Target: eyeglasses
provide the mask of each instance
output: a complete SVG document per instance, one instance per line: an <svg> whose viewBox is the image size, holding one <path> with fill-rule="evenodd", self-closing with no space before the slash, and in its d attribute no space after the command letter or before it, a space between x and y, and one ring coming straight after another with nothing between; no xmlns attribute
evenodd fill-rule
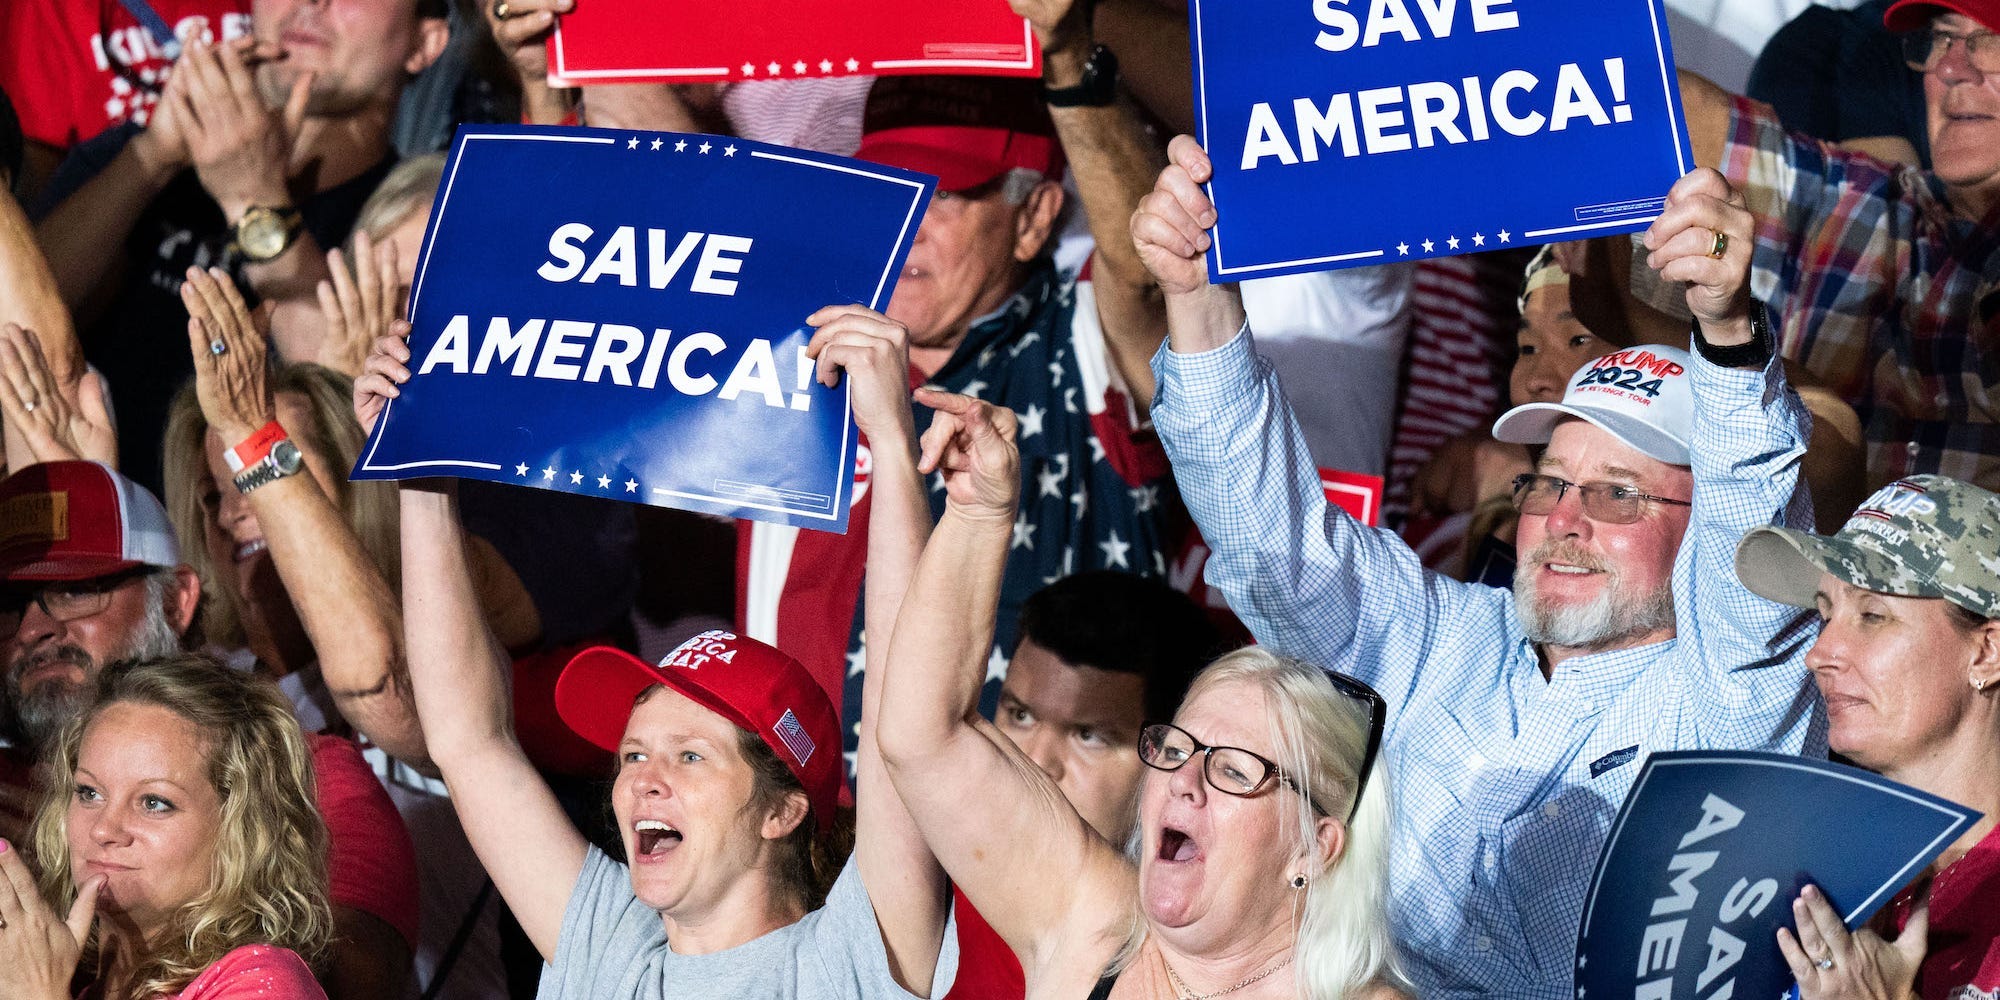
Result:
<svg viewBox="0 0 2000 1000"><path fill-rule="evenodd" d="M1553 513L1565 492L1574 488L1579 494L1584 513L1594 521L1611 524L1628 524L1639 520L1647 502L1689 507L1691 502L1645 494L1632 487L1607 483L1578 484L1553 476L1537 474L1521 474L1513 480L1513 504L1522 515L1543 516Z"/></svg>
<svg viewBox="0 0 2000 1000"><path fill-rule="evenodd" d="M1925 73L1933 72L1946 56L1953 41L1962 43L1972 68L1982 74L2000 73L2000 35L1985 30L1962 35L1935 29L1928 29L1905 34L1901 40L1906 65L1913 70Z"/></svg>
<svg viewBox="0 0 2000 1000"><path fill-rule="evenodd" d="M1329 815L1315 800L1274 762L1243 748L1205 745L1177 726L1162 723L1147 725L1141 732L1137 751L1143 763L1158 770L1171 772L1178 770L1197 754L1204 755L1202 776L1210 786L1224 793L1241 797L1254 795L1274 780L1298 791L1317 815ZM1352 821L1379 750L1386 719L1386 701L1368 685L1346 675L1328 672L1328 676L1339 691L1370 706L1370 729L1354 798L1346 819Z"/></svg>
<svg viewBox="0 0 2000 1000"><path fill-rule="evenodd" d="M109 576L85 581L51 583L34 589L19 589L0 592L0 629L10 633L18 628L29 604L34 604L47 616L57 622L72 622L99 614L108 608L116 589L145 575L145 568L139 568Z"/></svg>

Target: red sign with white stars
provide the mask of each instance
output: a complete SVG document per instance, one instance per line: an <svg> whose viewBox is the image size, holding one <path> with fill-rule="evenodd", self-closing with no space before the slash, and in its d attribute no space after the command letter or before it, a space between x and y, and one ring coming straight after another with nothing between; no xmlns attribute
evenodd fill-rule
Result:
<svg viewBox="0 0 2000 1000"><path fill-rule="evenodd" d="M716 17L710 0L588 0L560 19L547 47L550 83L560 86L646 82L670 83L719 82L854 75L939 74L1040 76L1042 56L1027 21L1013 13L1004 0L731 0L727 17Z"/></svg>

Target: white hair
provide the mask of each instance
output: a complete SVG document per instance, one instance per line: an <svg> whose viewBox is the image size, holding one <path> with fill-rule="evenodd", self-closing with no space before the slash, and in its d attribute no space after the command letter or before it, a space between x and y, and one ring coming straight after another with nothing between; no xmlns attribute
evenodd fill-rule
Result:
<svg viewBox="0 0 2000 1000"><path fill-rule="evenodd" d="M1047 178L1043 173L1029 168L1015 167L1009 169L1002 179L1001 192L1004 200L1008 205L1017 206L1024 204L1032 194Z"/></svg>

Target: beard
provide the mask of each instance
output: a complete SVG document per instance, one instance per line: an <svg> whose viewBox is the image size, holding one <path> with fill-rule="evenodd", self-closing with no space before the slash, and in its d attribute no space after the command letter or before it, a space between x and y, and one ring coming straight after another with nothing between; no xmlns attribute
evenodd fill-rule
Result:
<svg viewBox="0 0 2000 1000"><path fill-rule="evenodd" d="M1570 542L1550 539L1537 546L1517 567L1513 591L1516 612L1527 638L1536 644L1594 651L1616 648L1627 641L1672 628L1676 620L1670 581L1646 593L1633 592L1617 569L1606 566ZM1595 598L1580 604L1558 605L1538 593L1539 568L1550 561L1606 572L1607 580Z"/></svg>
<svg viewBox="0 0 2000 1000"><path fill-rule="evenodd" d="M64 644L45 647L10 663L4 680L14 728L24 743L40 755L59 735L69 723L80 716L93 699L95 680L104 664L78 645ZM166 613L164 592L148 582L144 617L127 647L117 651L104 662L157 659L181 652L181 637ZM45 680L28 693L21 690L21 679L40 668L55 662L75 665L83 676L80 682L62 676Z"/></svg>

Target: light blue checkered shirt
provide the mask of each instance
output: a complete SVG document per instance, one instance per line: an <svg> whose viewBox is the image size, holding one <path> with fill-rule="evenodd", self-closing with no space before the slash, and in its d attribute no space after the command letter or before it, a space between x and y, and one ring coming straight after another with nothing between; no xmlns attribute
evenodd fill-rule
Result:
<svg viewBox="0 0 2000 1000"><path fill-rule="evenodd" d="M1721 369L1695 357L1694 507L1673 573L1678 638L1652 645L1568 659L1546 682L1506 590L1466 584L1426 570L1398 535L1362 526L1327 503L1304 441L1269 365L1255 355L1247 328L1227 345L1203 354L1176 355L1163 346L1154 361L1159 387L1152 413L1187 504L1213 552L1206 574L1262 644L1361 678L1382 692L1390 708L1383 752L1396 799L1391 868L1391 919L1419 997L1569 998L1579 920L1599 849L1647 753L1690 748L1748 748L1825 756L1825 717L1802 660L1817 630L1814 616L1755 597L1739 584L1732 566L1736 543L1749 528L1770 524L1811 528L1810 501L1796 487L1810 419L1775 361L1761 372Z"/></svg>

